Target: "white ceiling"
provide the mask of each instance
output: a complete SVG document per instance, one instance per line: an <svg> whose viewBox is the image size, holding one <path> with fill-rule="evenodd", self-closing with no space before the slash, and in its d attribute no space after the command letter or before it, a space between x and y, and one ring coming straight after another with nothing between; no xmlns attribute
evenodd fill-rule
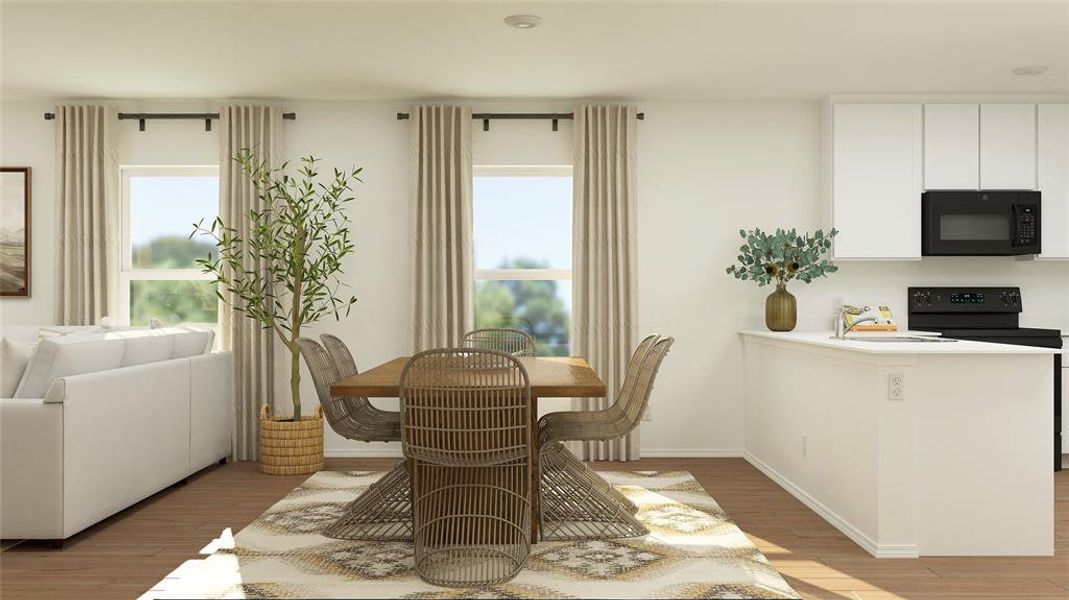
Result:
<svg viewBox="0 0 1069 600"><path fill-rule="evenodd" d="M217 98L370 99L470 97L494 98L769 99L810 99L837 92L1069 92L1069 2L982 1L896 2L851 1L837 2L672 2L647 0L626 2L217 2L145 2L133 3L5 1L0 4L3 96L8 97ZM503 25L502 18L518 12L543 16L542 27L522 32ZM1014 66L1048 64L1049 72L1036 78L1010 74Z"/></svg>

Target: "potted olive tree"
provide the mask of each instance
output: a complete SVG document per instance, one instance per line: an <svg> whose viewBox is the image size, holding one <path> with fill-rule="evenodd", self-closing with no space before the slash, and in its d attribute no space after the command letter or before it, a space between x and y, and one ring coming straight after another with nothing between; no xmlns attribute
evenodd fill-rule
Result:
<svg viewBox="0 0 1069 600"><path fill-rule="evenodd" d="M792 331L797 323L797 299L785 289L789 281L796 279L808 284L815 278L824 277L839 269L826 258L834 237L839 232L832 228L827 235L821 230L800 234L794 229L789 230L777 229L772 235L758 229L738 231L745 243L739 248L738 263L727 267L726 272L738 279L755 281L759 287L775 282L776 290L766 298L765 314L766 326L773 331Z"/></svg>
<svg viewBox="0 0 1069 600"><path fill-rule="evenodd" d="M273 333L289 352L292 416L274 416L266 403L262 407L260 432L261 470L274 474L312 473L322 467L323 457L321 411L312 416L303 416L300 395L300 351L298 342L303 328L331 315L336 319L348 314L357 298L341 293L346 284L341 280L343 259L354 251L345 206L353 200L353 187L363 169L334 170L330 178L320 181L316 157L303 157L295 175L287 174L288 163L274 170L257 161L245 150L234 157L245 175L252 181L263 208L247 212L244 238L235 225L217 218L209 224L196 223L192 234L210 237L218 247L218 257L209 256L196 261L204 272L213 276L220 298Z"/></svg>

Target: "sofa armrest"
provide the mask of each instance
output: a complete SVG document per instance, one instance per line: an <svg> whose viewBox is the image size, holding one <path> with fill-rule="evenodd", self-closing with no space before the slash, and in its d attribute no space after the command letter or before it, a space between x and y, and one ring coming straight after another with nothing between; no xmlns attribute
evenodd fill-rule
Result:
<svg viewBox="0 0 1069 600"><path fill-rule="evenodd" d="M189 472L189 409L190 375L189 358L184 358L62 378L54 386L61 386L63 412L64 538L186 477Z"/></svg>
<svg viewBox="0 0 1069 600"><path fill-rule="evenodd" d="M35 538L39 539L62 538L63 478L63 405L47 403L42 399L0 399L0 538L7 539Z"/></svg>
<svg viewBox="0 0 1069 600"><path fill-rule="evenodd" d="M231 352L216 352L190 358L190 470L195 471L210 465L228 456L231 452L232 377Z"/></svg>

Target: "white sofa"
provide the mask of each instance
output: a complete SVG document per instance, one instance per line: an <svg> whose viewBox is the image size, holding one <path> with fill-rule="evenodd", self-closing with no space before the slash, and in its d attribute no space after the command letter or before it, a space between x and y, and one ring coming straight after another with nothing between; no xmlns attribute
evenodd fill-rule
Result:
<svg viewBox="0 0 1069 600"><path fill-rule="evenodd" d="M187 328L78 333L40 339L12 398L0 399L0 538L62 540L222 459L230 453L231 354L211 351L214 335L211 331ZM11 334L26 339L26 331Z"/></svg>

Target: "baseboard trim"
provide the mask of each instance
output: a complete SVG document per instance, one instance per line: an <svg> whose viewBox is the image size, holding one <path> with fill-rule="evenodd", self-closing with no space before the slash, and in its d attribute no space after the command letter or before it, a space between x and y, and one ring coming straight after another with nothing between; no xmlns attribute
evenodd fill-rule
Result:
<svg viewBox="0 0 1069 600"><path fill-rule="evenodd" d="M640 453L643 458L739 458L743 457L744 450L738 448L641 448Z"/></svg>
<svg viewBox="0 0 1069 600"><path fill-rule="evenodd" d="M787 478L748 451L744 451L743 458L789 493L823 518L866 551L877 558L919 558L919 553L916 545L901 545L879 544L836 513L796 485Z"/></svg>
<svg viewBox="0 0 1069 600"><path fill-rule="evenodd" d="M402 454L400 448L395 449L379 447L380 448L328 448L324 449L324 456L327 458L402 458Z"/></svg>
<svg viewBox="0 0 1069 600"><path fill-rule="evenodd" d="M650 458L742 458L745 452L738 448L644 448L640 450L641 457ZM325 448L324 455L328 458L402 458L401 450L378 445L365 448Z"/></svg>

